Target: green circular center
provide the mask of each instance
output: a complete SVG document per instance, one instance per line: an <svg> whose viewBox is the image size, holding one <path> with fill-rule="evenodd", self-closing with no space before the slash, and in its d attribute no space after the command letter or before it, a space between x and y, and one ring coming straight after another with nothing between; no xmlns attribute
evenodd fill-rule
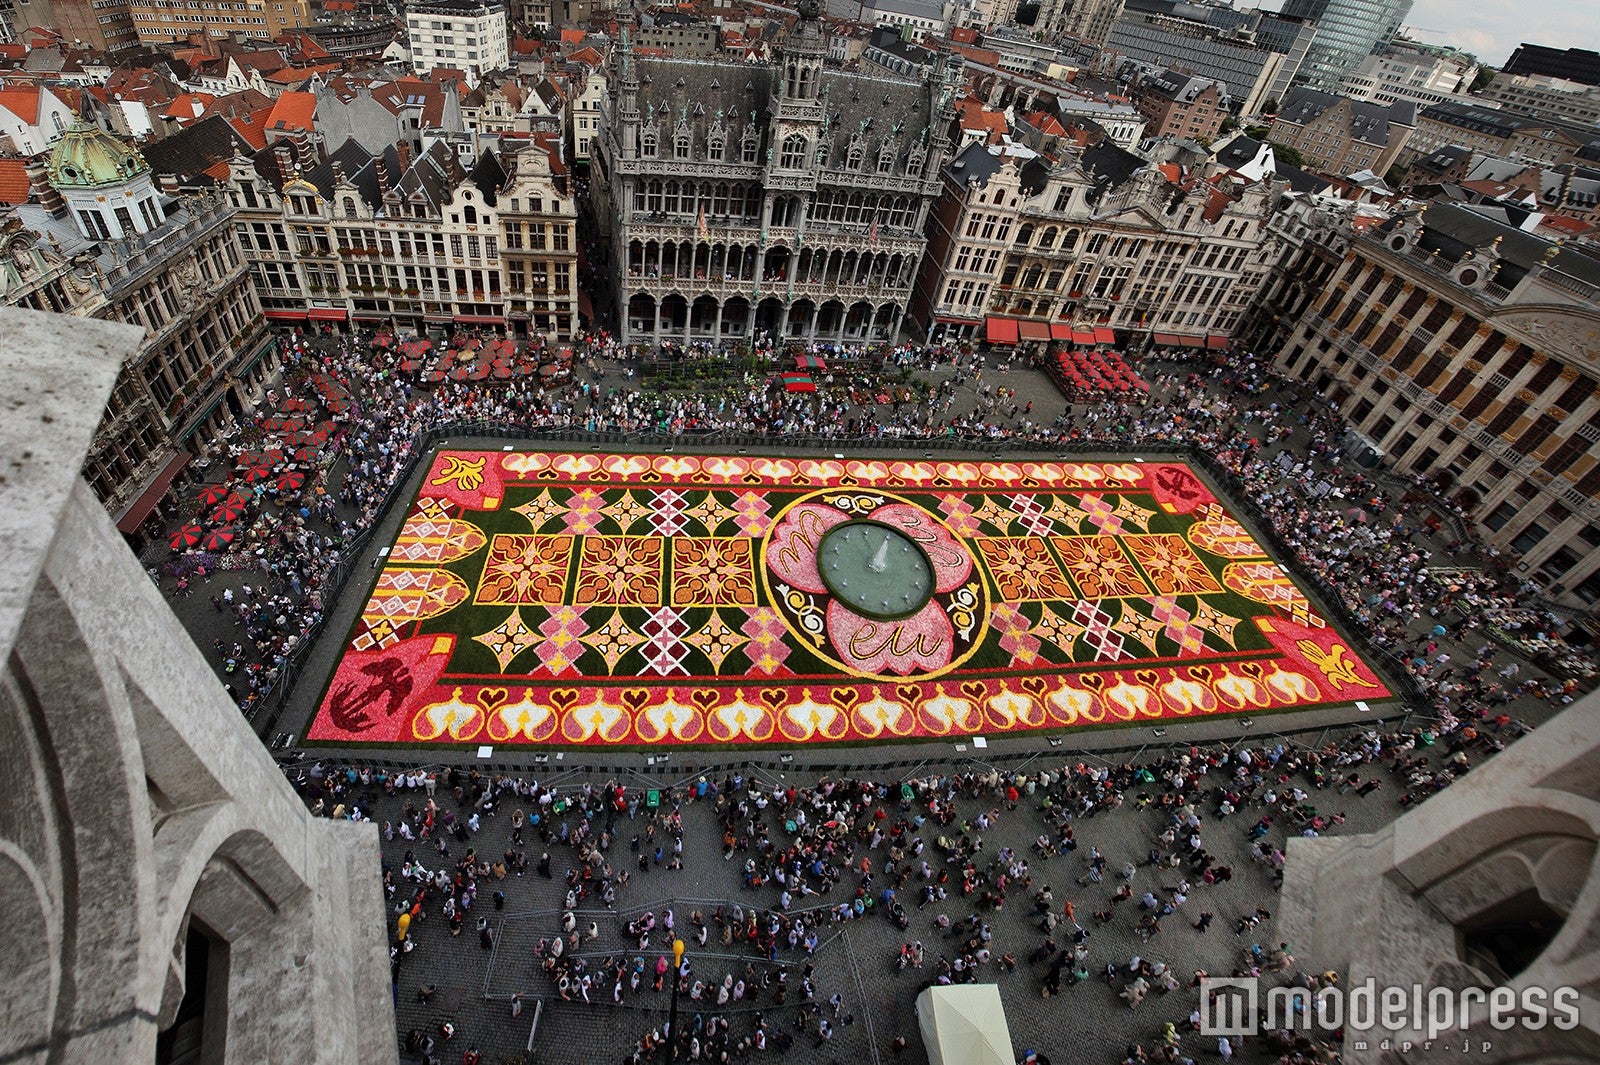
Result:
<svg viewBox="0 0 1600 1065"><path fill-rule="evenodd" d="M920 546L906 534L887 524L869 520L853 520L831 527L820 539L817 557L818 573L834 598L854 612L876 620L897 620L918 613L934 593L934 572L930 561Z"/></svg>

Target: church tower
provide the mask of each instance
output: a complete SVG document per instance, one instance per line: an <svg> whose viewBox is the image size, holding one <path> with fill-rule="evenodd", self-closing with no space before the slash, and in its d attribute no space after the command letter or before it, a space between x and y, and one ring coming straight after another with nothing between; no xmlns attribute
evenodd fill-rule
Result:
<svg viewBox="0 0 1600 1065"><path fill-rule="evenodd" d="M777 76L773 82L771 111L773 118L768 170L769 175L791 175L812 171L824 116L822 75L828 44L820 19L820 0L801 0L799 18L776 53Z"/></svg>

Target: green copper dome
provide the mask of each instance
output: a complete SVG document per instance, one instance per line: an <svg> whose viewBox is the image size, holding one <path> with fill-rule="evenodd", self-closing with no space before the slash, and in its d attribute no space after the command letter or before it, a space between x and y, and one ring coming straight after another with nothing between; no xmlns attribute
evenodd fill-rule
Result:
<svg viewBox="0 0 1600 1065"><path fill-rule="evenodd" d="M80 119L65 131L51 150L48 165L49 181L57 188L95 188L121 184L136 176L149 173L148 164L138 151L97 127Z"/></svg>

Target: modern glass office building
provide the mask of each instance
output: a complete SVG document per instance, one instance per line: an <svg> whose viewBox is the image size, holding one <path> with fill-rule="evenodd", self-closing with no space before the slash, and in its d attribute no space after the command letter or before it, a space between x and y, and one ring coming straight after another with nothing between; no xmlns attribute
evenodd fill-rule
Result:
<svg viewBox="0 0 1600 1065"><path fill-rule="evenodd" d="M1317 20L1317 33L1299 70L1299 81L1324 91L1337 92L1344 77L1358 66L1365 57L1378 52L1394 37L1412 6L1412 0L1285 0L1282 15Z"/></svg>

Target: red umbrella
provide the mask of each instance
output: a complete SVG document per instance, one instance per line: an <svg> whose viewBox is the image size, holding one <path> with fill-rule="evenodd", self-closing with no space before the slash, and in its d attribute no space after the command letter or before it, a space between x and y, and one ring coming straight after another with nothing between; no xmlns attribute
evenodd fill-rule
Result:
<svg viewBox="0 0 1600 1065"><path fill-rule="evenodd" d="M291 453L291 457L297 461L307 461L314 457L316 453L316 449L308 445L296 449Z"/></svg>
<svg viewBox="0 0 1600 1065"><path fill-rule="evenodd" d="M303 398L296 397L289 399L283 403L281 409L286 412L308 412L314 409L312 402Z"/></svg>
<svg viewBox="0 0 1600 1065"><path fill-rule="evenodd" d="M331 399L327 402L327 406L330 411L336 414L341 413L349 409L350 403L348 399L339 398L337 399Z"/></svg>
<svg viewBox="0 0 1600 1065"><path fill-rule="evenodd" d="M206 485L196 496L197 502L203 506L213 506L227 498L231 491L230 487L223 483Z"/></svg>
<svg viewBox="0 0 1600 1065"><path fill-rule="evenodd" d="M405 358L400 361L397 368L402 372L410 373L419 370L423 365L420 359L412 358Z"/></svg>
<svg viewBox="0 0 1600 1065"><path fill-rule="evenodd" d="M298 491L304 483L305 478L303 473L296 471L290 471L279 476L274 483L277 491L281 493Z"/></svg>
<svg viewBox="0 0 1600 1065"><path fill-rule="evenodd" d="M311 442L313 435L312 433L302 431L286 434L282 441L286 449L296 447Z"/></svg>
<svg viewBox="0 0 1600 1065"><path fill-rule="evenodd" d="M269 465L258 465L248 468L243 474L243 480L248 484L253 484L270 476L272 471Z"/></svg>
<svg viewBox="0 0 1600 1065"><path fill-rule="evenodd" d="M171 537L170 542L171 549L175 551L184 550L192 547L199 543L204 533L203 527L195 524L185 524Z"/></svg>
<svg viewBox="0 0 1600 1065"><path fill-rule="evenodd" d="M493 371L491 365L486 362L480 362L474 364L471 368L470 379L474 381L480 381L489 378Z"/></svg>
<svg viewBox="0 0 1600 1065"><path fill-rule="evenodd" d="M217 503L218 506L227 506L239 508L245 507L250 501L249 497L237 491L233 491Z"/></svg>
<svg viewBox="0 0 1600 1065"><path fill-rule="evenodd" d="M204 549L209 552L217 552L223 550L235 537L235 531L231 525L226 525L212 532L206 536L203 545Z"/></svg>
<svg viewBox="0 0 1600 1065"><path fill-rule="evenodd" d="M233 505L225 502L214 509L211 514L210 520L217 523L226 524L239 520L246 511L243 505Z"/></svg>
<svg viewBox="0 0 1600 1065"><path fill-rule="evenodd" d="M514 373L510 366L502 365L493 366L492 374L496 379L503 380L510 379Z"/></svg>
<svg viewBox="0 0 1600 1065"><path fill-rule="evenodd" d="M425 383L437 384L443 382L447 376L446 371L435 369L423 375L422 380Z"/></svg>
<svg viewBox="0 0 1600 1065"><path fill-rule="evenodd" d="M451 371L449 375L450 379L459 382L468 380L472 372L472 367L463 365Z"/></svg>

